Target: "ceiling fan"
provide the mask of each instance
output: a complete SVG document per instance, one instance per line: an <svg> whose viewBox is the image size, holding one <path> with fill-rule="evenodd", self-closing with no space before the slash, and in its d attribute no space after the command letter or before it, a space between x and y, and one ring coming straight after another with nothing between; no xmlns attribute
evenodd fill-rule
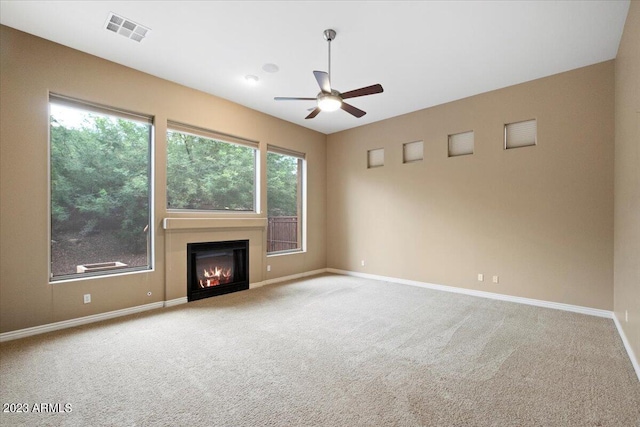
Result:
<svg viewBox="0 0 640 427"><path fill-rule="evenodd" d="M328 43L328 72L320 71L312 71L315 77L321 90L315 98L293 97L276 97L273 99L277 101L288 100L313 100L317 101L317 105L305 119L311 119L315 117L322 111L334 111L340 108L358 118L363 116L367 113L343 101L346 99L375 94L384 92L382 86L377 84L341 93L331 87L330 79L331 73L331 41L335 39L337 33L332 29L328 29L324 31L324 37Z"/></svg>

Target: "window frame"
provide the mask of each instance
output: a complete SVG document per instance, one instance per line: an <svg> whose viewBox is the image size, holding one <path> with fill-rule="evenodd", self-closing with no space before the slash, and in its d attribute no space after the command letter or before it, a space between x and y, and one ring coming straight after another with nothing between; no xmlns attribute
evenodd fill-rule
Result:
<svg viewBox="0 0 640 427"><path fill-rule="evenodd" d="M167 120L166 133L172 132L176 132L197 137L239 146L247 147L254 150L254 180L253 209L249 210L215 209L201 209L173 208L168 206L168 193L169 189L168 176L169 161L167 155L165 179L165 207L167 212L175 213L214 214L247 215L258 214L260 211L260 157L259 142L245 138L208 129L172 120ZM169 150L167 143L165 153Z"/></svg>
<svg viewBox="0 0 640 427"><path fill-rule="evenodd" d="M49 244L47 245L48 265L47 271L49 284L53 285L84 280L153 272L155 268L155 228L154 224L155 218L154 212L155 192L155 116L148 114L140 113L125 109L76 98L49 91L47 102L47 196L48 200L47 209L48 221L47 228ZM52 170L51 103L65 107L77 109L89 113L95 113L145 124L149 125L149 135L147 153L148 206L147 253L147 265L91 272L76 273L54 276L53 272L52 247L53 236L52 199Z"/></svg>
<svg viewBox="0 0 640 427"><path fill-rule="evenodd" d="M380 168L384 166L385 156L385 151L384 146L380 148L371 149L367 151L367 169L371 169Z"/></svg>
<svg viewBox="0 0 640 427"><path fill-rule="evenodd" d="M307 251L307 164L306 153L299 152L273 145L267 143L267 149L265 155L265 162L270 153L293 157L299 160L298 186L297 191L298 225L298 236L299 248L294 249L268 252L268 244L265 250L266 256L271 257L303 253ZM265 169L266 178L265 187L268 201L268 183L269 179L268 172L268 163ZM268 221L269 215L267 205L266 217ZM264 236L267 241L268 229Z"/></svg>
<svg viewBox="0 0 640 427"><path fill-rule="evenodd" d="M416 140L414 141L405 143L402 145L403 151L403 164L415 163L420 162L424 160L424 140ZM414 152L419 152L419 156L411 157L416 153Z"/></svg>
<svg viewBox="0 0 640 427"><path fill-rule="evenodd" d="M538 145L537 126L537 118L533 118L531 119L523 120L507 123L504 124L504 135L503 150L511 150L519 148L534 147ZM508 140L508 136L509 132L508 131L510 127L516 127L520 125L530 124L528 123L533 123L532 127L534 131L533 137L533 141L530 143L520 144L522 143L514 143Z"/></svg>
<svg viewBox="0 0 640 427"><path fill-rule="evenodd" d="M459 132L448 135L447 145L448 151L448 158L451 158L465 156L469 156L475 154L475 130L469 130L467 131ZM471 151L465 151L461 150L461 146L456 145L460 143L460 138L464 144L467 135L470 135L471 143ZM462 148L466 148L463 144Z"/></svg>

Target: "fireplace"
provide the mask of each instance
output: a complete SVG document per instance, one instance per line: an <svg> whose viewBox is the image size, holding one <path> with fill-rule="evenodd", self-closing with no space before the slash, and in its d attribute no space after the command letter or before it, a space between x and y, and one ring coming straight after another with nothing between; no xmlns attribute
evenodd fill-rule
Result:
<svg viewBox="0 0 640 427"><path fill-rule="evenodd" d="M233 292L249 289L248 258L249 240L244 240L235 241L192 243L187 243L187 295L188 301L192 301Z"/></svg>

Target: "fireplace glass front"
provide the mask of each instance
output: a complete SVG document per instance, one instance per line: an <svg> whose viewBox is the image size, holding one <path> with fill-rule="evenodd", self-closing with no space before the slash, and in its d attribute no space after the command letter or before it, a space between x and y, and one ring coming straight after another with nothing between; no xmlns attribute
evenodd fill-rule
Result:
<svg viewBox="0 0 640 427"><path fill-rule="evenodd" d="M210 242L202 243L191 243L187 245L187 296L190 301L248 289L249 285L248 268L248 239L239 241Z"/></svg>

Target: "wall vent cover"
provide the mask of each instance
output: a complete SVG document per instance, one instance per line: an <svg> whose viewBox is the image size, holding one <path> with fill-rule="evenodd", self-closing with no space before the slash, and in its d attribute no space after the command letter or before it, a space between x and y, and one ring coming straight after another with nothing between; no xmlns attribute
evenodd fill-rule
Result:
<svg viewBox="0 0 640 427"><path fill-rule="evenodd" d="M135 41L140 42L146 37L150 29L134 22L128 19L111 12L109 15L105 24L105 29L112 32L119 34Z"/></svg>

